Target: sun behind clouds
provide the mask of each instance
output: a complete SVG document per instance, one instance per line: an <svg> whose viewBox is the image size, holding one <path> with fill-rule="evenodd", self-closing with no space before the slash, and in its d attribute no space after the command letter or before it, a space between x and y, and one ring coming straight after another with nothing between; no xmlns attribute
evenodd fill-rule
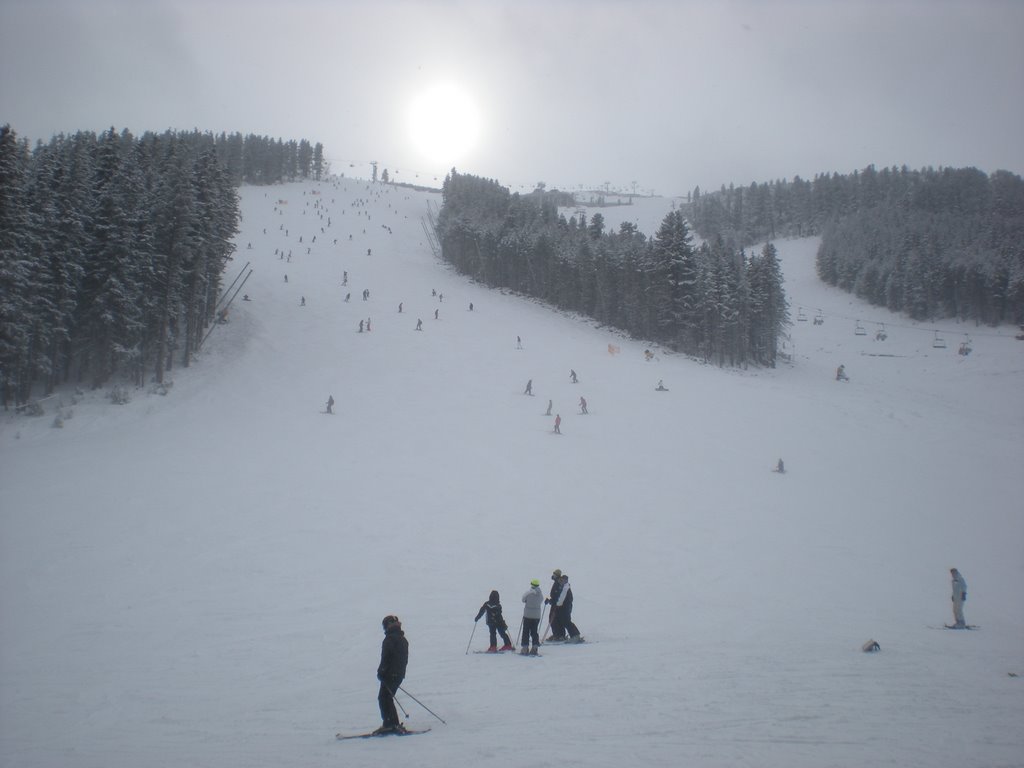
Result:
<svg viewBox="0 0 1024 768"><path fill-rule="evenodd" d="M432 164L447 167L460 162L474 149L479 139L481 124L480 113L473 99L465 89L451 82L436 83L420 92L412 102L409 111L409 123L410 137L414 146L423 158Z"/></svg>

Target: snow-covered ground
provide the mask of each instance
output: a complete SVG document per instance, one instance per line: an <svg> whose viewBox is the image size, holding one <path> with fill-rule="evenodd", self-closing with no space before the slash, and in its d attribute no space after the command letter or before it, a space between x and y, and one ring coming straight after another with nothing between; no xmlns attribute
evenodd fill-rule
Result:
<svg viewBox="0 0 1024 768"><path fill-rule="evenodd" d="M948 348L933 349L934 332L823 286L814 279L815 240L777 242L793 307L792 362L773 370L721 370L661 350L647 363L644 344L528 300L472 284L435 261L424 241L420 218L433 194L344 180L241 190L245 218L233 271L250 259L254 272L226 325L218 326L192 369L176 369L168 396L138 391L128 405L112 406L99 391L83 395L60 430L52 427L56 403L39 419L4 414L0 423L0 764L19 768L175 766L454 765L527 766L1024 766L1024 678L1024 614L1024 345L1008 330L937 324ZM522 591L558 566L574 584L576 622L591 643L545 649L541 659L466 654L476 610L498 588L512 631L520 624ZM434 726L429 736L338 743L333 734L374 728L381 617L399 614L412 647L405 688L448 722L444 726L403 693L409 726ZM969 582L966 616L980 632L933 630L951 619L948 569L956 565ZM657 224L672 202L656 198L602 211L610 227L623 218ZM544 414L549 398L563 418L561 437ZM965 332L971 333L972 354L956 354ZM877 655L859 650L870 637L882 645ZM337 400L335 416L321 414L329 394ZM482 621L471 645L487 646ZM842 362L852 381L833 380ZM781 456L788 474L770 471Z"/></svg>

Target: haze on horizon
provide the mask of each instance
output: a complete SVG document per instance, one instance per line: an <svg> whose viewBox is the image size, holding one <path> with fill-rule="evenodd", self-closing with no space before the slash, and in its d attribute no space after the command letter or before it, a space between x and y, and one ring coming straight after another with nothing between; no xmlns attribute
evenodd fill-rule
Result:
<svg viewBox="0 0 1024 768"><path fill-rule="evenodd" d="M867 166L967 166L1024 173L1024 46L1024 2L939 0L820 2L805 0L711 2L652 0L489 3L450 0L359 2L298 1L294 3L100 0L0 0L0 120L32 142L79 130L188 130L251 133L323 143L334 172L362 175L374 159L396 180L432 184L453 166L518 189L603 187L672 194L835 171L844 173Z"/></svg>

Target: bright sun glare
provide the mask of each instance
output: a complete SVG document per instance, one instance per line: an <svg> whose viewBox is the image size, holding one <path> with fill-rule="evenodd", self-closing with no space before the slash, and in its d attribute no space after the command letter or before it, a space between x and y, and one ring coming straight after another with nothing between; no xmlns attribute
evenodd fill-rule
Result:
<svg viewBox="0 0 1024 768"><path fill-rule="evenodd" d="M430 163L447 167L465 158L477 143L480 131L480 114L473 100L465 90L451 83L444 83L431 86L420 93L412 102L409 114L409 123L411 138L418 152Z"/></svg>

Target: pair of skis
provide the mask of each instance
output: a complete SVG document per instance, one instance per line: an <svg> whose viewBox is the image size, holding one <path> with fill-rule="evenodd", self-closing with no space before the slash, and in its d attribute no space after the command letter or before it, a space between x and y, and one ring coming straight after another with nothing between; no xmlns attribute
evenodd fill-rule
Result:
<svg viewBox="0 0 1024 768"><path fill-rule="evenodd" d="M340 741L355 739L366 739L390 736L399 736L418 735L430 732L430 728L420 730L406 729L399 731L375 731L349 735L341 733L336 734L336 739Z"/></svg>

